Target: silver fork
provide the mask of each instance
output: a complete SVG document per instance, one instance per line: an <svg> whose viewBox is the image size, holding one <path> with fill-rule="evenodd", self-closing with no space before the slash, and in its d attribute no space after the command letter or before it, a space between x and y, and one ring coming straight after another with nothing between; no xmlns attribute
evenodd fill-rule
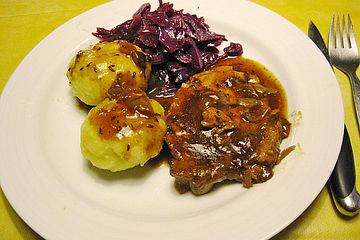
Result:
<svg viewBox="0 0 360 240"><path fill-rule="evenodd" d="M356 74L356 69L358 68L360 60L359 54L356 42L352 23L349 14L348 17L348 34L346 29L345 16L343 15L342 38L340 32L340 20L338 15L336 34L334 34L334 16L333 14L329 35L329 39L328 46L331 63L339 69L346 73L349 77L351 81L353 94L353 98L355 106L358 124L360 129L360 83L359 79Z"/></svg>
<svg viewBox="0 0 360 240"><path fill-rule="evenodd" d="M336 35L334 37L334 16L333 14L329 35L328 49L331 63L348 75L351 81L354 101L359 129L360 129L360 82L356 74L356 70L359 65L360 59L350 16L348 14L348 27L349 37L346 28L345 17L342 18L343 24L342 38L341 40L340 27L340 21L338 16ZM330 178L330 184L334 198L334 202L338 210L345 215L352 216L357 214L360 210L360 196L355 187L355 169L351 147L351 144L345 127L343 145L336 166Z"/></svg>

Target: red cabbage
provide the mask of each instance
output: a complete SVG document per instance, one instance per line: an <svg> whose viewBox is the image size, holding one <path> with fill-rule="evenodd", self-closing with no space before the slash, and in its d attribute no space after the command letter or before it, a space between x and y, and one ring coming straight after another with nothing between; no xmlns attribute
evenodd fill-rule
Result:
<svg viewBox="0 0 360 240"><path fill-rule="evenodd" d="M224 51L227 55L232 56L237 56L242 55L243 52L242 45L237 43L233 43L231 42L229 46L225 48L224 47Z"/></svg>
<svg viewBox="0 0 360 240"><path fill-rule="evenodd" d="M171 87L171 93L175 86L179 86L183 82L187 81L191 75L195 74L204 70L218 61L228 56L237 56L242 54L242 45L235 43L230 43L230 46L224 49L224 54L220 54L220 52L217 48L223 41L227 41L224 35L217 34L209 30L209 26L205 23L204 18L178 10L174 10L172 3L164 3L159 0L159 6L156 10L152 11L149 3L143 4L135 13L132 19L126 21L110 30L99 27L93 35L97 37L102 41L125 40L138 46L152 58L152 72L157 76L167 85Z"/></svg>

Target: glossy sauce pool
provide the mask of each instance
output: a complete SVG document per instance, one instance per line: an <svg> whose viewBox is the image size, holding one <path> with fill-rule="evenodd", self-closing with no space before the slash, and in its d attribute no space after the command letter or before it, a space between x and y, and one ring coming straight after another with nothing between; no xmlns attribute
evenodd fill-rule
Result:
<svg viewBox="0 0 360 240"><path fill-rule="evenodd" d="M228 58L221 61L216 64L209 69L221 66L232 66L234 70L241 72L245 72L251 75L255 75L259 78L260 84L266 87L272 88L277 90L277 93L272 95L268 98L271 109L278 109L280 114L286 118L287 118L287 103L286 94L282 86L280 81L275 77L273 73L261 64L253 60L242 57L237 57L233 58ZM166 145L165 145L164 149L160 155L149 161L149 166L159 166L163 163L167 164L168 161L171 157ZM156 95L156 92L160 90L160 88L153 90L150 97L156 100L164 107L165 111L168 110L173 100L172 96L168 96Z"/></svg>
<svg viewBox="0 0 360 240"><path fill-rule="evenodd" d="M233 66L234 70L258 76L261 85L275 89L279 92L273 96L270 100L270 105L272 109L279 109L281 114L286 117L288 113L287 110L287 101L286 94L280 82L271 71L261 64L253 60L245 58L241 56L242 57L228 58L223 60L214 65L210 69L215 67L222 66ZM172 102L172 95L158 95L157 93L161 91L161 86L152 88L150 91L149 97L154 99L158 101L162 105L167 112Z"/></svg>
<svg viewBox="0 0 360 240"><path fill-rule="evenodd" d="M269 98L270 102L271 109L279 109L281 114L286 117L288 113L287 112L287 101L286 94L280 82L271 71L261 64L253 60L242 57L238 57L234 58L229 58L222 61L214 65L213 67L222 66L232 66L235 71L245 72L249 74L256 75L259 79L261 85L275 89L279 92L271 98Z"/></svg>

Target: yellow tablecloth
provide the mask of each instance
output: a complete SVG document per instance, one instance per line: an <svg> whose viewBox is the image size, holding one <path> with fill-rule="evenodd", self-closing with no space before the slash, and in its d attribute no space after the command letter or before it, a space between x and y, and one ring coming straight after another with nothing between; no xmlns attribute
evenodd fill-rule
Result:
<svg viewBox="0 0 360 240"><path fill-rule="evenodd" d="M1 51L0 66L0 90L1 92L10 76L20 62L37 43L59 26L71 18L91 8L106 2L109 0L0 0L0 47ZM312 204L300 217L273 239L360 239L360 216L352 218L344 218L336 212L329 196L328 190L326 186ZM310 19L317 25L323 36L327 36L332 13L350 13L352 18L358 44L360 48L360 0L276 0L253 0L253 1L278 13L296 25L306 33ZM21 219L15 212L0 189L0 239L28 239L43 239L33 231ZM360 137L352 102L351 87L347 78L340 71L335 70L343 96L345 111L345 119L352 142L358 179L357 187L360 191ZM356 73L360 76L360 70Z"/></svg>

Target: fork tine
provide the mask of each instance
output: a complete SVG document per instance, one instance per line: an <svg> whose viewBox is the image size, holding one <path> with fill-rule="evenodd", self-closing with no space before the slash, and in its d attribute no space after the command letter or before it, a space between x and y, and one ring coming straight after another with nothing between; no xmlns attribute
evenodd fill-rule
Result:
<svg viewBox="0 0 360 240"><path fill-rule="evenodd" d="M355 38L355 36L352 23L351 21L350 14L348 14L348 20L349 32L350 46L351 48L355 48L357 51L357 46Z"/></svg>
<svg viewBox="0 0 360 240"><path fill-rule="evenodd" d="M344 14L342 19L343 21L343 25L342 23L343 27L342 29L343 31L342 39L343 41L343 47L345 48L349 48L349 42L347 32L345 20L345 15Z"/></svg>
<svg viewBox="0 0 360 240"><path fill-rule="evenodd" d="M336 40L336 48L342 47L341 42L340 26L339 15L338 13L337 21L336 34L335 38L336 38L335 42Z"/></svg>
<svg viewBox="0 0 360 240"><path fill-rule="evenodd" d="M329 52L330 50L330 49L335 47L334 42L334 14L333 14L331 23L329 33L328 46Z"/></svg>

